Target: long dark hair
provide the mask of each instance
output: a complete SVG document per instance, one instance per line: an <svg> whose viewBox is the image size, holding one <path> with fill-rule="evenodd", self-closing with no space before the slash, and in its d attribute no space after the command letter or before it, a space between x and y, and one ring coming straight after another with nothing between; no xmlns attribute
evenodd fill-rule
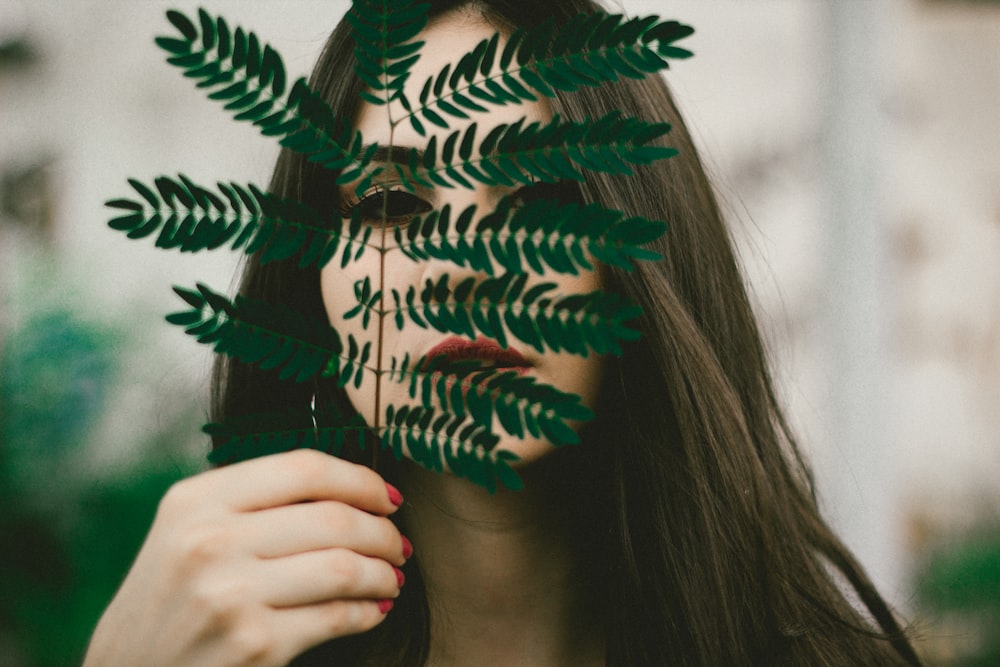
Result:
<svg viewBox="0 0 1000 667"><path fill-rule="evenodd" d="M674 125L666 141L681 155L640 169L631 177L588 174L583 196L628 213L666 221L670 231L654 246L666 259L642 264L633 272L605 269L604 284L642 305L641 339L609 363L595 421L586 431L580 455L560 455L559 462L574 472L562 475L566 484L584 486L591 501L578 509L597 544L593 565L604 572L609 665L892 665L920 663L898 623L859 565L818 514L809 474L776 400L760 336L715 195L667 87L659 76L561 94L552 103L554 112L579 120L613 111ZM430 628L418 565L411 561L403 594L385 621L370 633L329 642L296 659L295 665L336 664L420 665L426 659ZM216 365L213 419L306 404L314 397L351 409L344 393L324 383L281 383L274 374L224 358ZM242 294L284 304L315 317L325 317L317 269L298 270L293 261L263 265L250 258L240 287ZM313 72L311 84L347 123L353 118L362 84L353 71L353 40L344 21L335 28ZM577 14L600 10L590 0L476 0L433 0L432 16L469 3L501 31L553 19L558 26ZM273 192L327 211L338 205L331 175L287 149L279 157L270 187ZM862 611L849 603L846 587L861 601ZM390 477L395 473L389 460L379 470ZM614 430L607 423L607 415L615 415Z"/></svg>

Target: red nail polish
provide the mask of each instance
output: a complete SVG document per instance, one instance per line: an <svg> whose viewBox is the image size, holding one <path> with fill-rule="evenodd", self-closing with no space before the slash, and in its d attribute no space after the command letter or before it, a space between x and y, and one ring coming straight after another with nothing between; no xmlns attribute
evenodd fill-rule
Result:
<svg viewBox="0 0 1000 667"><path fill-rule="evenodd" d="M381 613L386 614L392 609L394 604L392 599L383 599L378 601L378 607Z"/></svg>
<svg viewBox="0 0 1000 667"><path fill-rule="evenodd" d="M393 567L396 575L397 580L397 584L400 588L404 585L405 581L405 575L402 570L396 567Z"/></svg>
<svg viewBox="0 0 1000 667"><path fill-rule="evenodd" d="M403 553L404 559L409 559L413 552L413 548L411 543L405 536L401 536L402 540L403 548Z"/></svg>
<svg viewBox="0 0 1000 667"><path fill-rule="evenodd" d="M403 497L399 490L392 485L388 483L385 484L389 497L390 501L394 506L398 507L402 505L403 501Z"/></svg>

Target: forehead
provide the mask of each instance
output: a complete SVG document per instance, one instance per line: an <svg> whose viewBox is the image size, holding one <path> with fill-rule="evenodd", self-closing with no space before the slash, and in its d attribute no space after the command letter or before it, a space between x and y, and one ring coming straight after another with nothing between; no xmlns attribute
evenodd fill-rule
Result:
<svg viewBox="0 0 1000 667"><path fill-rule="evenodd" d="M465 119L442 115L448 121L449 129L439 128L426 122L427 134L423 137L414 131L409 121L403 118L408 114L398 100L387 106L378 106L362 101L356 116L355 128L361 131L365 143L422 148L432 136L437 136L439 142L456 130L463 130L473 123L477 123L477 137L485 137L489 130L501 124L509 124L526 117L528 122L549 120L552 114L544 103L529 102L518 105L490 106L486 112L468 111L469 118ZM465 54L474 50L481 41L492 37L498 30L474 11L461 9L443 15L430 22L417 38L425 42L418 60L412 67L403 91L416 108L422 87L428 78L436 77L447 65L457 63ZM499 50L503 49L506 39L501 34ZM493 72L500 72L495 62ZM447 96L447 86L443 94Z"/></svg>

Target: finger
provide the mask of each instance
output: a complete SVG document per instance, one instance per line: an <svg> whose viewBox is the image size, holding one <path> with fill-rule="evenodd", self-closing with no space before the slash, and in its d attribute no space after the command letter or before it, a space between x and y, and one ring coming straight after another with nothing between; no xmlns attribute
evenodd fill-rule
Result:
<svg viewBox="0 0 1000 667"><path fill-rule="evenodd" d="M380 600L338 600L314 605L285 608L277 610L274 615L273 627L277 634L286 638L302 648L287 658L290 659L307 648L317 645L327 640L368 631L383 621L386 615L386 606L380 607Z"/></svg>
<svg viewBox="0 0 1000 667"><path fill-rule="evenodd" d="M398 596L403 579L402 573L382 559L363 556L347 549L330 549L299 554L289 557L258 562L260 576L254 578L260 587L260 599L270 606L277 608L309 605L341 599L390 599Z"/></svg>
<svg viewBox="0 0 1000 667"><path fill-rule="evenodd" d="M369 556L377 557L398 565L404 562L402 537L394 524L387 518L371 514L341 502L331 501L318 501L285 506L239 515L235 532L240 536L241 548L261 558L276 558L310 551L342 547Z"/></svg>
<svg viewBox="0 0 1000 667"><path fill-rule="evenodd" d="M192 479L192 483L208 487L234 511L249 511L313 500L338 500L373 513L387 515L398 509L391 498L391 491L382 478L371 469L310 449L301 449L258 458L206 472Z"/></svg>

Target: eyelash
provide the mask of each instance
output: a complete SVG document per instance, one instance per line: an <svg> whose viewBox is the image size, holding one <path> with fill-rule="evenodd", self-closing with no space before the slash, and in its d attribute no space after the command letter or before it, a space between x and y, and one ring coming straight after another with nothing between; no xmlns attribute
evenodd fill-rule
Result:
<svg viewBox="0 0 1000 667"><path fill-rule="evenodd" d="M385 211L384 219L387 226L394 226L406 223L415 216L432 210L433 206L425 200L405 190L381 187L377 187L358 199L349 195L341 208L342 215L347 218L352 217L356 211L360 212L362 220L369 222L381 222ZM406 211L392 215L393 208L401 204L410 208Z"/></svg>
<svg viewBox="0 0 1000 667"><path fill-rule="evenodd" d="M432 210L431 203L405 190L381 187L377 187L359 199L349 194L340 211L345 218L351 218L356 212L360 212L362 220L369 222L379 222L383 220L383 210L385 210L384 220L387 226L395 226L407 223L414 217ZM556 183L536 182L518 189L507 198L517 206L539 199L553 199L563 203L582 203L582 196L578 185L570 180ZM401 203L410 209L393 216L388 213ZM383 203L383 197L388 197L388 202Z"/></svg>

